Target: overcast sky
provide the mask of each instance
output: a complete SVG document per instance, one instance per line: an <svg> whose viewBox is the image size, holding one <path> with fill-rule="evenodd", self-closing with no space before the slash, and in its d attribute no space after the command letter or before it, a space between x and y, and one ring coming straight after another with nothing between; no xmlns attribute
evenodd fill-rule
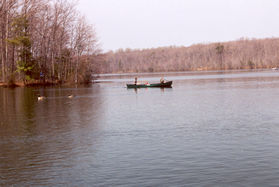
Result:
<svg viewBox="0 0 279 187"><path fill-rule="evenodd" d="M85 15L89 23L94 25L102 48L104 51L129 48L136 49L159 47L175 45L176 46L189 46L193 44L199 43L218 42L234 40L238 39L242 37L254 38L279 37L279 0L79 0L78 10Z"/></svg>

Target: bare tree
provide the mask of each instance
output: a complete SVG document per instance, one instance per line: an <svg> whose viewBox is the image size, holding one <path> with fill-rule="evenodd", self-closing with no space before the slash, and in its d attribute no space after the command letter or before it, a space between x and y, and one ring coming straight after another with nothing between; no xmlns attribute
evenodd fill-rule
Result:
<svg viewBox="0 0 279 187"><path fill-rule="evenodd" d="M98 52L97 39L93 27L86 22L85 19L78 15L76 8L76 3L72 1L62 0L2 0L0 3L0 54L1 76L3 81L6 82L9 75L17 75L17 80L25 79L28 73L31 80L39 80L55 82L66 82L71 77L76 76L76 82L82 82L83 78L78 81L78 71L82 69L89 69L95 67L91 65L96 61L92 58L97 55L91 51ZM15 72L22 72L21 76ZM85 65L89 67L84 68Z"/></svg>
<svg viewBox="0 0 279 187"><path fill-rule="evenodd" d="M106 53L106 57L103 66L102 71L105 73L135 72L184 71L210 70L233 69L245 69L264 68L279 67L279 38L271 38L269 39L240 39L240 40L222 43L198 44L187 47L174 47L174 46L149 49L138 49L130 50L132 49L125 50L121 49L114 52L111 51Z"/></svg>

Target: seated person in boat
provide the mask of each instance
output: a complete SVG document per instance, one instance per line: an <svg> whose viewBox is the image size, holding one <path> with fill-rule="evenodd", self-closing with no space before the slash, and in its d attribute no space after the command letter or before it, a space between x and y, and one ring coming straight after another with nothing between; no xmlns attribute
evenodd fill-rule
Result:
<svg viewBox="0 0 279 187"><path fill-rule="evenodd" d="M161 83L165 83L165 81L164 77L161 77L160 82Z"/></svg>

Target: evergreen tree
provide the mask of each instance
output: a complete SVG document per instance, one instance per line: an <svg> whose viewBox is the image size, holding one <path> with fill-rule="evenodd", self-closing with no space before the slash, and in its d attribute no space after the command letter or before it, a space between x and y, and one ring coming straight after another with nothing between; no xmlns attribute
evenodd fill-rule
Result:
<svg viewBox="0 0 279 187"><path fill-rule="evenodd" d="M27 81L32 80L33 71L35 66L35 61L33 57L32 56L31 48L32 48L30 37L28 31L29 23L28 25L28 20L25 15L23 15L16 18L15 17L13 24L12 23L13 30L15 34L15 37L8 40L8 42L12 44L13 45L18 46L19 59L17 62L17 71L22 74L24 82L25 84L26 82Z"/></svg>

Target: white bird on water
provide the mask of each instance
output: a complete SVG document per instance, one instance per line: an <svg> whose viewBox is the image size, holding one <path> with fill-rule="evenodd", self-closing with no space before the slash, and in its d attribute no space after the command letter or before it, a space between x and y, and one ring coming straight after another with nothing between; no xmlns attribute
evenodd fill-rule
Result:
<svg viewBox="0 0 279 187"><path fill-rule="evenodd" d="M72 94L67 96L69 97L67 98L72 98L76 97Z"/></svg>
<svg viewBox="0 0 279 187"><path fill-rule="evenodd" d="M43 96L38 95L38 101L39 101L43 100L47 97Z"/></svg>

